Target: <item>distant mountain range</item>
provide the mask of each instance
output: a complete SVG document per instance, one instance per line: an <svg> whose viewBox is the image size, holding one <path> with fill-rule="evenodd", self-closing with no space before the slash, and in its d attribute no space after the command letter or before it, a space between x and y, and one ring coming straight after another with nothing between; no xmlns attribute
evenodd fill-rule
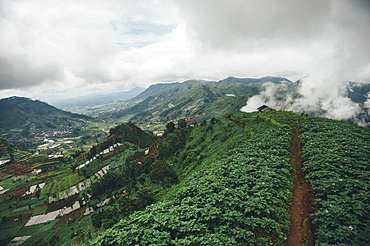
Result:
<svg viewBox="0 0 370 246"><path fill-rule="evenodd" d="M99 117L103 119L118 119L122 117L131 116L131 120L138 122L148 122L152 121L163 122L181 117L191 118L198 121L210 118L214 116L222 116L237 111L246 104L248 97L259 93L263 83L268 82L279 84L288 84L292 82L286 78L276 77L248 78L241 78L229 77L218 82L212 81L207 81L189 80L182 83L160 84L151 86L139 95L129 101L136 103L121 110L101 114Z"/></svg>
<svg viewBox="0 0 370 246"><path fill-rule="evenodd" d="M143 92L145 88L140 87L136 87L128 91L122 91L113 93L101 94L87 94L89 95L79 97L56 101L52 103L54 105L61 108L68 108L69 105L93 105L103 103L105 102L120 101L128 100L138 95Z"/></svg>
<svg viewBox="0 0 370 246"><path fill-rule="evenodd" d="M246 104L249 97L260 94L265 82L271 82L280 86L276 95L277 100L284 100L289 94L293 99L301 97L299 93L300 81L292 82L286 78L278 77L244 78L229 77L219 81L209 81L189 80L184 82L162 83L152 85L145 89L138 87L126 92L120 92L108 94L93 94L83 97L68 100L69 105L63 104L62 109L67 110L77 103L82 108L87 108L86 112L103 120L124 121L130 120L139 124L161 123L182 118L186 118L191 122L195 121L199 122L212 117L223 117L238 110ZM0 128L8 129L34 126L40 128L51 129L70 124L68 121L89 120L93 119L87 116L64 111L40 101L17 97L13 97L0 100ZM352 101L363 107L370 91L370 84L350 82L347 87L345 92ZM368 121L369 115L368 111L364 110L363 117ZM100 110L97 114L95 110Z"/></svg>

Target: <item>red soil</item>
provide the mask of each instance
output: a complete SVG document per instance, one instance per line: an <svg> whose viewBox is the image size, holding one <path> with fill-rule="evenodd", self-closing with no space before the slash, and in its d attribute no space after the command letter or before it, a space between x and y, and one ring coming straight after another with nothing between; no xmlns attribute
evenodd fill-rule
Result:
<svg viewBox="0 0 370 246"><path fill-rule="evenodd" d="M314 245L314 229L312 225L312 219L310 215L314 213L317 210L314 203L315 193L311 186L309 181L305 177L304 173L302 171L302 148L299 142L298 137L296 131L292 130L293 138L292 142L290 163L291 167L295 169L297 173L293 173L294 181L293 197L291 211L291 229L290 234L287 239L287 245L290 246L306 245L309 246Z"/></svg>
<svg viewBox="0 0 370 246"><path fill-rule="evenodd" d="M9 195L13 195L14 193L15 197L13 199L5 201L4 201L0 204L6 203L13 200L17 199L17 197L19 197L23 195L26 191L27 190L29 189L27 188L24 188L10 192L8 192L4 194L0 195L0 199L1 198L5 197Z"/></svg>
<svg viewBox="0 0 370 246"><path fill-rule="evenodd" d="M78 209L73 211L72 212L65 215L55 224L54 223L53 227L56 227L60 225L67 224L68 220L71 218L76 221L77 220L84 216L83 215L86 209L86 206L83 206Z"/></svg>
<svg viewBox="0 0 370 246"><path fill-rule="evenodd" d="M19 202L20 201L26 200L35 196L36 195L35 191L34 193L24 196L22 196L19 198Z"/></svg>
<svg viewBox="0 0 370 246"><path fill-rule="evenodd" d="M57 202L51 203L48 204L48 207L45 213L49 213L50 212L55 211L64 207L66 207L71 206L74 202L78 200L79 194L76 194L72 196L65 199L61 200Z"/></svg>
<svg viewBox="0 0 370 246"><path fill-rule="evenodd" d="M17 220L14 222L18 222L19 220L19 216L14 216L12 217L6 218L6 219L7 222L11 222L15 220ZM27 215L22 215L22 221L27 220L31 217L31 214L25 214Z"/></svg>
<svg viewBox="0 0 370 246"><path fill-rule="evenodd" d="M0 172L0 176L3 176L7 174L12 174L13 176L16 172L16 176L24 175L32 172L32 170L29 166L23 165L23 166L19 163L14 161L9 163L8 163L2 168Z"/></svg>

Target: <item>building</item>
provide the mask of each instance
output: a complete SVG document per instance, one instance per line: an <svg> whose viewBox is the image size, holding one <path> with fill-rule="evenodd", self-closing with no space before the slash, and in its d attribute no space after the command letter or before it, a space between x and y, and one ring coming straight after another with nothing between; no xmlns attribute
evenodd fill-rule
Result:
<svg viewBox="0 0 370 246"><path fill-rule="evenodd" d="M276 111L276 110L269 107L265 105L263 105L258 108L256 109L260 112L267 111Z"/></svg>

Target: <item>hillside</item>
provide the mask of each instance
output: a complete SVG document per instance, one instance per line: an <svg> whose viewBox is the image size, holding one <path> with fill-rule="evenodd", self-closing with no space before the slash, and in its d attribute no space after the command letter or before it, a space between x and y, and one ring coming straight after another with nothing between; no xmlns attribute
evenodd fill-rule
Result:
<svg viewBox="0 0 370 246"><path fill-rule="evenodd" d="M185 117L185 114L179 113L174 116L176 114L169 112L179 108L180 108L187 104L197 102L203 94L203 102L214 102L216 98L226 99L226 94L243 95L254 95L259 93L262 85L265 82L271 82L279 84L284 83L290 84L291 82L284 78L274 77L252 78L241 78L229 77L225 79L217 82L190 80L182 83L160 84L151 86L145 91L133 99L132 102L136 101L133 106L128 106L124 109L116 111L112 113L101 114L99 117L106 120L111 118L118 119L129 116L135 123L150 122L153 117L155 122L157 121L156 114L160 112L163 118L163 110L174 107L175 106L177 108L168 111L170 115L166 115L165 119L176 119L176 117ZM206 90L212 92L217 91L217 96L212 96L205 91ZM203 118L208 119L213 116L208 117ZM145 99L142 101L138 100L140 99ZM215 116L219 116L216 112ZM195 113L192 116L199 114ZM195 91L199 89L199 92Z"/></svg>
<svg viewBox="0 0 370 246"><path fill-rule="evenodd" d="M11 98L0 99L0 115L2 116L0 120L0 128L8 129L15 128L33 127L37 128L48 129L55 129L59 127L64 125L66 126L71 125L71 121L76 121L91 120L91 118L87 116L70 113L56 108L48 104L37 100L33 100L28 98L16 97L9 97Z"/></svg>
<svg viewBox="0 0 370 246"><path fill-rule="evenodd" d="M245 85L258 83L265 82L271 82L275 84L287 84L291 83L291 81L285 78L280 77L276 77L266 76L267 77L255 78L243 78L229 77L220 81L211 83L213 86L222 87L232 84L236 83L239 84L243 84Z"/></svg>
<svg viewBox="0 0 370 246"><path fill-rule="evenodd" d="M149 86L146 90L142 92L133 99L133 101L134 101L147 98L148 97L158 93L159 92L163 90L165 90L177 85L181 83L178 82L173 82L175 83L160 83L152 85Z"/></svg>
<svg viewBox="0 0 370 246"><path fill-rule="evenodd" d="M200 82L194 81L187 81L182 83L160 91L157 93L148 97L142 101L137 103L132 106L120 111L112 113L105 114L100 117L106 119L113 118L118 119L121 117L128 115L133 115L139 112L153 110L153 108L167 106L166 104L170 103L173 100L183 95L192 89L201 84Z"/></svg>
<svg viewBox="0 0 370 246"><path fill-rule="evenodd" d="M48 206L39 204L37 199L32 200L31 210L25 210L24 214L32 214L31 218L23 220L12 234L6 234L4 227L16 222L4 222L0 228L2 234L15 236L34 235L27 239L24 245L36 245L52 243L63 245L148 245L284 245L288 242L293 245L335 245L365 245L369 240L369 189L370 169L367 161L370 157L370 133L368 129L344 122L283 111L246 113L238 112L222 119L213 118L193 127L186 127L181 120L177 127L169 122L163 137L157 140L147 149L140 149L136 140L129 142L117 138L135 132L136 127L132 123L118 126L110 131L110 136L98 145L101 150L94 155L85 153L67 165L60 162L57 166L71 167L79 173L63 168L64 174L45 179L45 186L41 190L39 199L48 199ZM58 206L68 206L77 200L81 204L88 203L78 209L44 223L28 226L23 225L36 220L43 208L51 216ZM8 200L4 199L3 214L14 215L19 208L28 207L27 203L18 201L16 207L8 211ZM75 221L69 224L68 219L73 217ZM0 185L10 184L3 180ZM16 190L23 188L19 183ZM77 236L71 236L76 231Z"/></svg>
<svg viewBox="0 0 370 246"><path fill-rule="evenodd" d="M246 103L249 96L259 94L263 83L264 78L258 79L239 79L231 77L218 82L206 82L202 83L198 81L186 81L182 83L161 91L132 106L118 112L103 114L100 116L104 119L108 119L112 118L117 119L124 117L139 124L141 123L148 124L163 124L170 120L176 120L180 118L186 118L191 122L207 120L213 117L222 117L228 114L238 111ZM279 80L288 81L281 78L274 78L266 77L265 80L271 80L280 84ZM232 100L230 97L234 97Z"/></svg>
<svg viewBox="0 0 370 246"><path fill-rule="evenodd" d="M5 139L4 138L0 138L0 162L2 163L1 165L13 160L16 159L26 156L27 153L19 150L17 146L16 145L9 142Z"/></svg>
<svg viewBox="0 0 370 246"><path fill-rule="evenodd" d="M287 241L312 245L315 239L317 243L352 245L365 245L370 238L367 224L370 219L367 202L370 196L367 191L370 170L366 161L369 157L370 132L366 129L344 122L279 111L265 113L233 114L230 118L197 128L192 129L180 158L169 158L168 162L179 168L179 185L174 187L157 203L120 221L91 242L97 245L105 245L111 243L120 245L145 244L180 245L184 244L205 245L284 245ZM300 201L297 207L308 206L294 215L292 211L296 198ZM293 236L289 233L291 229L290 220L298 221ZM293 153L298 152L295 144L302 149L302 160ZM305 174L297 177L292 169ZM338 210L342 210L343 217L336 216ZM296 189L300 182L308 185ZM317 207L311 207L314 199ZM350 153L342 150L349 149Z"/></svg>

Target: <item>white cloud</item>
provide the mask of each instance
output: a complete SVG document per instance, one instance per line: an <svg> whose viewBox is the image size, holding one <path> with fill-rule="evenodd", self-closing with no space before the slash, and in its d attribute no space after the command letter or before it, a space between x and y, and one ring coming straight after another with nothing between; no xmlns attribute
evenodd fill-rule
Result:
<svg viewBox="0 0 370 246"><path fill-rule="evenodd" d="M135 67L136 74L140 74L140 66L146 63L143 57L134 57L131 61L129 55L121 55L136 49L145 48L153 44L171 40L172 31L179 23L179 19L176 15L176 8L167 1L156 2L152 1L52 1L34 0L32 1L2 1L0 7L0 32L1 36L0 45L0 96L10 96L11 88L20 91L47 91L52 94L53 85L60 92L64 91L68 92L80 89L81 80L87 88L91 84L99 85L103 88L107 88L103 83L114 83L108 85L115 87L117 81L126 82L121 87L127 89L127 80L132 81L138 79L132 73L131 69ZM120 73L121 69L126 69L126 74ZM137 52L143 56L144 52ZM140 63L132 63L133 60ZM76 80L80 82L76 84Z"/></svg>
<svg viewBox="0 0 370 246"><path fill-rule="evenodd" d="M35 93L59 91L57 95L76 93L83 93L89 90L114 90L163 81L179 81L193 78L218 80L228 76L257 77L269 75L286 76L294 80L307 74L311 75L310 85L319 88L323 83L338 87L341 82L347 80L366 80L370 78L370 28L369 5L364 2L344 0L315 0L297 1L291 0L273 1L263 0L257 1L185 0L157 0L121 1L117 0L83 1L32 0L28 1L0 1L0 97L9 96L12 89L29 95L31 90Z"/></svg>

